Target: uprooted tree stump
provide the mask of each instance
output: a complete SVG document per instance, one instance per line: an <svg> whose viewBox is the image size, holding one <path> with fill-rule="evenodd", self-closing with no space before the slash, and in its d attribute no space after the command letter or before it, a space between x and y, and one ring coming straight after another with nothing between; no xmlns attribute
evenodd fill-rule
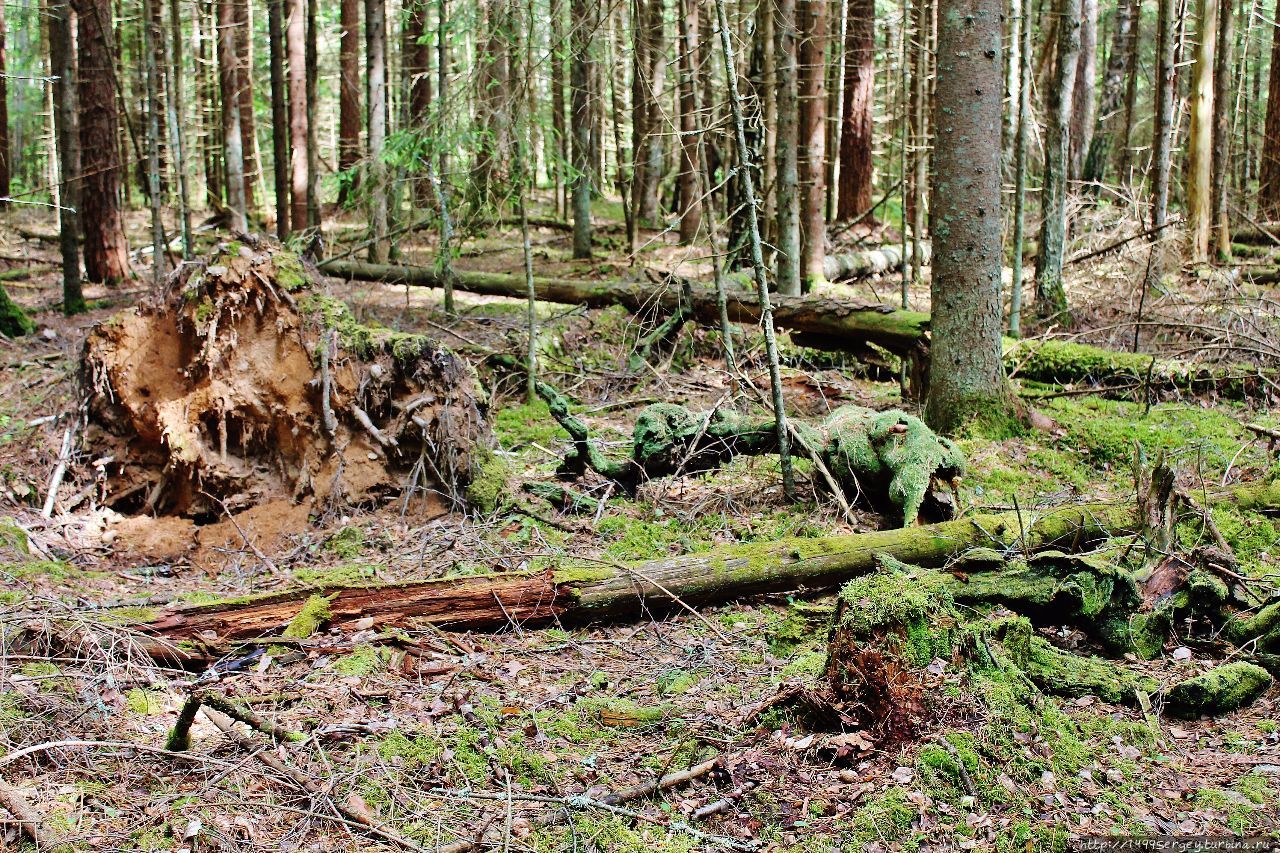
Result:
<svg viewBox="0 0 1280 853"><path fill-rule="evenodd" d="M929 429L920 419L898 410L878 411L851 405L838 408L818 424L794 423L793 453L808 455L824 467L847 500L870 505L901 523L946 521L955 516L957 489L965 468L964 456L952 442ZM537 383L538 393L547 401L552 414L575 442L563 460L561 474L576 478L590 468L632 494L645 479L714 470L735 457L778 453L776 425L772 418L750 418L729 407L698 414L678 404L657 403L644 408L635 421L631 457L623 460L610 459L591 442L587 426L570 413L568 400L546 383Z"/></svg>
<svg viewBox="0 0 1280 853"><path fill-rule="evenodd" d="M486 406L470 365L430 338L359 325L343 303L319 293L300 257L273 244L224 244L206 264L181 266L160 291L137 308L100 323L89 333L83 357L83 380L88 399L88 444L104 463L105 504L119 511L207 517L277 499L364 502L410 490L431 488L459 501L487 452L489 429Z"/></svg>

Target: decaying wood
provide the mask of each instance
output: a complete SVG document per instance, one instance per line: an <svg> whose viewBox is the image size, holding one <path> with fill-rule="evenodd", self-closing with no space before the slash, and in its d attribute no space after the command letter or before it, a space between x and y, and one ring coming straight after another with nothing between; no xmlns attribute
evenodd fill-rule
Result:
<svg viewBox="0 0 1280 853"><path fill-rule="evenodd" d="M1094 393L1131 399L1145 389L1151 392L1210 393L1229 399L1266 399L1280 384L1280 371L1244 365L1200 365L1174 359L1157 358L1152 370L1152 356L1119 352L1057 340L1005 340L1005 366L1014 375L1037 382L1088 386ZM920 396L927 386L929 347L929 314L841 298L775 295L771 298L776 326L791 331L793 342L807 347L871 357L870 345L909 361L911 394ZM671 316L689 299L688 310L697 321L717 325L721 320L713 288L693 285L684 296L683 280L673 278L674 287L651 281L592 282L555 278L536 278L535 285L538 300L598 308L618 304L634 312L655 310ZM430 267L368 264L344 259L322 262L321 272L350 280L440 287L442 275ZM457 288L479 294L526 298L524 276L468 271L457 273ZM752 294L737 290L728 294L728 311L731 322L754 324L760 320L759 304Z"/></svg>
<svg viewBox="0 0 1280 853"><path fill-rule="evenodd" d="M312 594L330 597L331 625L342 628L369 616L380 624L415 621L462 630L489 629L515 622L523 624L638 618L673 605L675 596L686 605L703 604L769 592L828 588L875 569L884 554L912 565L937 566L974 547L1030 552L1050 547L1075 551L1106 537L1131 534L1141 529L1132 504L1094 503L1021 513L1013 512L985 514L933 525L839 536L730 545L703 553L627 563L579 560L542 572L515 572L455 577L386 585L322 585L243 599L171 609L139 627L145 632L174 640L197 640L213 647L229 641L268 636L283 629ZM1280 511L1280 481L1239 485L1218 497L1251 511Z"/></svg>
<svg viewBox="0 0 1280 853"><path fill-rule="evenodd" d="M912 243L908 242L905 246L901 245L887 244L874 249L842 254L831 254L826 256L823 263L825 279L832 282L855 280L878 274L901 270L905 259L915 266L928 266L930 258L929 245L926 241L921 243L920 259L913 258Z"/></svg>
<svg viewBox="0 0 1280 853"><path fill-rule="evenodd" d="M55 843L55 834L50 832L38 812L34 810L22 792L4 780L0 778L0 806L10 813L22 834L38 845ZM0 819L0 823L7 822Z"/></svg>

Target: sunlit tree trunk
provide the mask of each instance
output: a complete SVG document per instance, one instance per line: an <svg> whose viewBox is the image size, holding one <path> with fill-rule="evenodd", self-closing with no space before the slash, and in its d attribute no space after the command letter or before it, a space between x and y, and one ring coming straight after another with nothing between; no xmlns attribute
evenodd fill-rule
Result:
<svg viewBox="0 0 1280 853"><path fill-rule="evenodd" d="M1167 221L1169 183L1170 179L1176 73L1175 0L1158 0L1156 92L1155 101L1155 122L1153 134L1153 152L1151 168L1152 194L1152 227L1162 227Z"/></svg>
<svg viewBox="0 0 1280 853"><path fill-rule="evenodd" d="M6 29L3 4L0 4L0 208L7 207L12 173L9 133L8 93L8 85L5 41Z"/></svg>
<svg viewBox="0 0 1280 853"><path fill-rule="evenodd" d="M239 92L240 78L237 68L234 0L218 0L218 56L223 144L223 154L226 204L231 214L230 228L234 231L247 230L246 182Z"/></svg>
<svg viewBox="0 0 1280 853"><path fill-rule="evenodd" d="M50 0L48 7L48 33L53 95L55 135L59 163L58 200L61 206L59 211L60 243L63 280L63 311L68 315L86 311L80 272L78 208L79 204L80 148L74 43L76 23L70 0Z"/></svg>
<svg viewBox="0 0 1280 853"><path fill-rule="evenodd" d="M661 109L658 104L658 94L662 91L665 79L666 59L665 55L664 0L636 0L634 25L636 46L633 61L633 198L634 218L637 223L652 224L658 219L658 192L662 169Z"/></svg>
<svg viewBox="0 0 1280 853"><path fill-rule="evenodd" d="M340 5L339 92L338 170L346 173L355 167L360 159L360 137L363 118L361 106L360 51L360 0L341 0ZM339 200L340 205L346 203L350 185L344 182Z"/></svg>
<svg viewBox="0 0 1280 853"><path fill-rule="evenodd" d="M252 33L252 8L249 2L238 0L233 5L235 15L234 34L235 65L237 76L237 89L239 101L241 146L244 169L244 191L246 211L256 214L258 210L256 186L262 181L261 160L259 155L254 104Z"/></svg>
<svg viewBox="0 0 1280 853"><path fill-rule="evenodd" d="M1112 26L1112 37L1099 105L1096 128L1088 148L1082 176L1085 181L1099 185L1105 180L1117 137L1123 134L1126 117L1122 108L1132 42L1136 30L1134 18L1141 8L1135 0L1118 0Z"/></svg>
<svg viewBox="0 0 1280 853"><path fill-rule="evenodd" d="M938 19L937 78L933 125L936 129L932 193L932 278L931 364L924 419L934 428L948 433L976 421L989 428L1008 423L1013 405L1001 359L1001 204L1002 0L941 0Z"/></svg>
<svg viewBox="0 0 1280 853"><path fill-rule="evenodd" d="M1220 9L1214 79L1214 117L1211 186L1211 221L1213 250L1221 260L1229 260L1232 254L1228 213L1228 173L1233 168L1229 160L1231 151L1231 121L1234 115L1232 100L1234 61L1234 9L1232 0L1225 0Z"/></svg>
<svg viewBox="0 0 1280 853"><path fill-rule="evenodd" d="M83 176L80 186L80 218L84 236L84 259L86 278L113 286L123 281L130 273L127 242L124 233L120 192L121 172L118 147L119 123L114 82L115 54L111 28L111 8L108 0L75 0L78 57L77 74L81 169Z"/></svg>
<svg viewBox="0 0 1280 853"><path fill-rule="evenodd" d="M573 256L580 259L591 258L592 252L591 205L594 181L595 136L594 132L592 83L595 75L592 45L599 13L599 0L573 0L571 7L571 66L570 70L573 185Z"/></svg>
<svg viewBox="0 0 1280 853"><path fill-rule="evenodd" d="M366 54L366 87L368 132L370 231L369 261L377 263L386 262L389 250L388 205L385 164L383 160L387 129L386 40L386 21L385 0L365 0Z"/></svg>
<svg viewBox="0 0 1280 853"><path fill-rule="evenodd" d="M285 77L284 53L285 49L284 22L284 0L268 0L269 56L269 72L271 95L273 173L276 225L277 236L283 241L290 233L289 182L289 128L288 119L289 109Z"/></svg>
<svg viewBox="0 0 1280 853"><path fill-rule="evenodd" d="M1070 156L1068 174L1069 180L1078 180L1082 174L1094 132L1097 67L1098 0L1081 0L1080 46L1072 104L1070 138ZM1118 0L1123 4L1126 0Z"/></svg>
<svg viewBox="0 0 1280 853"><path fill-rule="evenodd" d="M288 57L289 123L290 153L290 204L289 213L291 230L296 232L308 228L308 215L307 194L309 182L308 142L310 106L307 96L306 42L306 0L287 0L286 38Z"/></svg>
<svg viewBox="0 0 1280 853"><path fill-rule="evenodd" d="M431 45L427 40L427 9L426 0L406 0L406 6L402 58L402 74L406 81L407 101L405 115L408 128L420 131L425 130L431 105L432 87L430 72ZM431 204L429 184L415 175L411 177L413 199L416 206L425 207Z"/></svg>
<svg viewBox="0 0 1280 853"><path fill-rule="evenodd" d="M1188 139L1186 176L1187 188L1186 214L1192 261L1208 260L1210 236L1212 227L1212 186L1214 86L1213 81L1217 40L1219 0L1198 0L1197 33L1189 105L1191 119Z"/></svg>

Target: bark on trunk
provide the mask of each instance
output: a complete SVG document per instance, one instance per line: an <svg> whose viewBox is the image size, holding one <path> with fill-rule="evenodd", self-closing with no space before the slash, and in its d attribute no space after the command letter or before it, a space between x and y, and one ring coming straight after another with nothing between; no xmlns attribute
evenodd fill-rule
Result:
<svg viewBox="0 0 1280 853"><path fill-rule="evenodd" d="M5 47L5 38L6 26L3 7L0 7L0 200L0 208L7 207L12 173L9 133L8 98L8 83Z"/></svg>
<svg viewBox="0 0 1280 853"><path fill-rule="evenodd" d="M306 33L306 12L307 0L287 0L286 38L288 57L289 125L290 151L290 198L289 214L291 230L295 232L308 228L308 213L307 194L309 181L308 142L310 106L307 96Z"/></svg>
<svg viewBox="0 0 1280 853"><path fill-rule="evenodd" d="M1137 0L1120 0L1116 7L1108 60L1104 75L1102 94L1098 109L1097 127L1088 148L1082 176L1087 183L1100 184L1105 180L1116 137L1124 131L1124 115L1122 108L1131 44L1136 32L1135 13L1141 12Z"/></svg>
<svg viewBox="0 0 1280 853"><path fill-rule="evenodd" d="M1013 403L1000 357L1002 314L1000 305L1002 261L1000 253L1002 218L1001 182L1002 0L958 0L939 17L938 65L934 120L937 135L934 154L932 229L934 254L930 296L938 318L933 327L932 357L941 369L931 371L924 421L937 431L947 433L975 419L992 423L1006 420Z"/></svg>
<svg viewBox="0 0 1280 853"><path fill-rule="evenodd" d="M1231 242L1228 211L1228 173L1230 169L1231 123L1234 112L1232 104L1234 61L1234 3L1228 0L1220 8L1214 79L1214 93L1211 189L1211 209L1212 249L1220 260L1229 260L1231 256Z"/></svg>
<svg viewBox="0 0 1280 853"><path fill-rule="evenodd" d="M1151 168L1152 194L1152 227L1163 227L1167 221L1168 197L1171 163L1171 150L1173 134L1173 108L1175 96L1176 53L1175 26L1175 0L1159 0L1156 43L1158 63L1156 81L1155 127L1153 133L1153 152Z"/></svg>
<svg viewBox="0 0 1280 853"><path fill-rule="evenodd" d="M239 90L241 84L235 35L236 23L234 0L215 0L218 4L218 66L219 74L225 191L226 204L231 214L230 228L233 232L247 230L247 214L246 181Z"/></svg>
<svg viewBox="0 0 1280 853"><path fill-rule="evenodd" d="M286 240L290 232L289 193L289 106L286 92L284 54L285 45L284 30L284 0L268 0L269 50L269 70L271 93L273 172L276 225L276 234L281 241Z"/></svg>
<svg viewBox="0 0 1280 853"><path fill-rule="evenodd" d="M1066 202L1070 145L1072 105L1080 44L1080 0L1057 0L1057 21L1056 70L1046 106L1045 157L1042 198L1042 222L1036 270L1037 313L1045 319L1067 315L1068 305L1062 279L1063 254L1067 227Z"/></svg>
<svg viewBox="0 0 1280 853"><path fill-rule="evenodd" d="M360 0L341 0L340 12L339 91L338 169L342 172L350 171L360 160L360 137L362 124L360 66ZM352 182L344 182L339 204L345 202Z"/></svg>
<svg viewBox="0 0 1280 853"><path fill-rule="evenodd" d="M75 18L70 0L55 0L50 5L48 30L50 61L55 109L54 119L59 171L58 199L63 208L59 213L60 240L63 280L63 311L68 315L86 311L80 274L79 225L78 218L80 186L80 156L74 44ZM6 293L0 306L0 330L12 337L28 333L34 329L31 322L17 305L11 301Z"/></svg>
<svg viewBox="0 0 1280 853"><path fill-rule="evenodd" d="M278 634L314 594L329 598L330 625L341 629L370 616L380 625L412 619L457 630L499 628L513 621L525 625L559 621L581 622L649 617L652 611L673 609L676 599L691 606L783 590L828 588L875 570L885 556L916 566L939 566L973 547L1034 551L1053 546L1077 550L1101 539L1136 533L1142 528L1132 506L1100 503L1052 509L1033 518L1015 513L988 514L939 524L860 534L725 546L705 553L626 563L591 562L539 573L513 572L368 586L317 586L237 600L171 609L141 625L145 632L172 642L199 638L207 647L204 652L157 643L152 654L179 660L202 660L216 654L219 642ZM1272 511L1280 506L1280 484L1273 482L1238 486L1224 497L1243 509Z"/></svg>
<svg viewBox="0 0 1280 853"><path fill-rule="evenodd" d="M371 242L368 254L371 262L384 262L389 254L388 234L389 230L386 167L383 158L387 130L386 41L386 17L385 0L365 0L366 52L366 82L370 200L370 220Z"/></svg>
<svg viewBox="0 0 1280 853"><path fill-rule="evenodd" d="M129 276L128 244L124 234L120 190L121 172L118 146L119 126L114 78L115 49L111 29L112 12L109 0L72 0L77 21L78 79L81 173L79 220L84 231L84 259L86 276L91 281L117 285Z"/></svg>
<svg viewBox="0 0 1280 853"><path fill-rule="evenodd" d="M592 114L593 102L592 79L594 75L594 65L592 57L592 42L599 11L599 0L573 0L571 7L573 26L571 34L571 78L572 110L571 121L574 176L573 185L573 217L574 223L573 256L582 260L592 256L591 203L594 187L593 155L595 151Z"/></svg>
<svg viewBox="0 0 1280 853"><path fill-rule="evenodd" d="M777 0L775 26L777 82L775 95L777 114L776 149L776 209L777 289L782 294L797 295L801 294L800 241L800 207L798 163L798 117L799 79L797 53L797 0Z"/></svg>
<svg viewBox="0 0 1280 853"><path fill-rule="evenodd" d="M1186 175L1187 188L1186 213L1192 260L1202 262L1208 259L1212 220L1212 166L1213 154L1214 72L1218 24L1219 0L1198 0L1198 23L1189 106L1191 119L1188 139Z"/></svg>
<svg viewBox="0 0 1280 853"><path fill-rule="evenodd" d="M826 104L826 54L828 19L828 0L800 0L798 5L801 18L800 73L800 124L799 137L802 148L800 159L801 217L801 248L800 263L803 290L807 291L824 279L823 261L826 241L825 212Z"/></svg>
<svg viewBox="0 0 1280 853"><path fill-rule="evenodd" d="M1084 172L1085 160L1091 144L1094 131L1095 97L1097 70L1098 0L1081 0L1080 50L1078 54L1071 117L1069 179L1078 180Z"/></svg>
<svg viewBox="0 0 1280 853"><path fill-rule="evenodd" d="M678 52L679 79L680 147L681 154L678 181L680 225L679 234L681 242L687 245L697 237L701 224L701 205L699 197L699 117L696 110L696 62L699 39L698 24L698 8L694 0L680 0L679 29L680 42Z"/></svg>
<svg viewBox="0 0 1280 853"><path fill-rule="evenodd" d="M845 49L843 108L839 161L838 220L847 221L866 213L872 204L874 87L875 25L873 0L849 0L847 39Z"/></svg>
<svg viewBox="0 0 1280 853"><path fill-rule="evenodd" d="M1280 19L1272 26L1272 45L1268 89L1267 110L1261 144L1260 186L1258 196L1258 205L1260 216L1266 219L1280 219Z"/></svg>

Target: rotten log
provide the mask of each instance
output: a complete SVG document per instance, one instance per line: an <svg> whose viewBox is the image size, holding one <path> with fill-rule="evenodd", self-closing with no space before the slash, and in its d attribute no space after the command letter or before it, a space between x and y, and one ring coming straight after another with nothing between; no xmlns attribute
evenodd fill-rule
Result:
<svg viewBox="0 0 1280 853"><path fill-rule="evenodd" d="M1280 382L1280 371L1245 365L1198 365L1179 360L1158 358L1150 371L1153 356L1120 352L1059 340L1005 339L1005 366L1013 375L1042 383L1088 385L1100 395L1132 398L1140 388L1155 393L1215 393L1227 399L1265 399ZM866 353L870 344L909 361L912 395L921 396L928 385L929 315L865 302L819 296L792 296L772 295L775 324L791 332L794 344L827 351ZM671 316L684 305L698 321L709 324L720 323L714 289L703 286L684 288L681 279L672 278L673 287L650 281L595 282L556 278L537 278L534 283L538 300L597 308L618 304L634 312L657 310ZM375 264L343 260L322 261L320 271L342 279L430 287L441 287L442 276L430 267ZM524 299L527 293L525 277L498 273L458 271L455 287L475 293ZM728 294L728 313L732 322L754 324L760 321L759 305L753 294L737 291Z"/></svg>
<svg viewBox="0 0 1280 853"><path fill-rule="evenodd" d="M933 525L829 537L731 545L703 553L627 563L588 559L570 560L548 571L481 574L380 585L323 585L167 610L139 626L142 631L178 642L183 655L199 656L192 641L217 643L267 636L282 629L314 594L329 598L330 624L343 629L369 616L381 624L417 621L461 630L498 628L509 623L542 624L556 620L583 622L640 617L673 604L703 604L770 592L829 588L875 569L883 555L919 566L938 566L974 547L1029 552L1051 547L1077 550L1101 539L1138 532L1143 528L1132 504L1095 503L1049 509L1030 517L1016 512L985 514ZM1252 511L1280 512L1280 480L1240 485L1218 497Z"/></svg>

